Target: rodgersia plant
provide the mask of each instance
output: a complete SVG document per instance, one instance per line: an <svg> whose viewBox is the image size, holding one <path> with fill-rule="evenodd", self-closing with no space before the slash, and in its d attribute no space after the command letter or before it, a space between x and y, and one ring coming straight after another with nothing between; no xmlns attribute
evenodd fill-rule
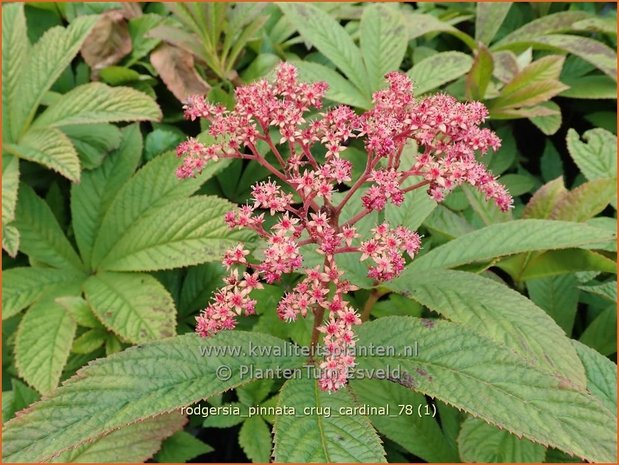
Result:
<svg viewBox="0 0 619 465"><path fill-rule="evenodd" d="M203 336L210 336L222 330L235 328L237 316L254 314L256 302L251 296L252 291L279 280L283 274L297 272L305 276L278 302L277 313L281 319L291 322L313 311L315 317L312 348L317 344L320 333L324 334L325 360L320 363L320 387L331 392L346 384L348 369L355 365L353 326L362 323L359 314L345 299L346 294L355 288L338 267L335 256L360 251L362 261L368 261L368 277L378 284L398 276L405 266L405 255L413 259L421 247L420 235L403 226L382 223L373 228L369 237L361 237L354 225L370 212L383 210L387 204L401 205L406 194L415 189L425 189L434 200L440 201L455 187L464 183L471 184L505 211L510 208L512 199L506 191L474 156L500 147L500 140L491 130L479 127L487 116L486 108L479 102L461 103L443 93L415 101L413 85L406 75L396 72L386 74L388 88L374 93L372 110L359 115L346 105L328 109L310 118L305 115L313 109L320 109L327 86L323 81L311 84L299 82L296 67L283 62L278 68L274 82L261 81L236 89L236 106L231 112L198 96L191 97L184 108L187 119L206 118L210 123L210 133L219 142L207 146L192 138L178 145L177 154L184 159L177 172L178 177L185 178L200 172L208 161L220 158L239 158L256 162L269 170L274 179L253 185L250 203L226 214L226 222L230 228L246 228L254 231L268 243L262 260L248 261L249 252L240 244L224 253L223 264L230 271L224 285L197 318L196 331ZM366 168L338 204L333 201L333 195L344 182L351 181L352 163L339 156L351 139L362 139L367 153ZM301 246L312 243L324 258L323 266L304 268ZM342 210L356 191L369 184L354 217L345 220L341 216ZM402 151L410 140L420 146L420 154L412 165L403 164ZM274 165L257 148L257 141L265 142L277 161ZM316 145L323 145L326 151L323 163L313 155ZM264 227L266 214L278 217L271 228ZM411 176L419 177L420 181L404 189L402 184ZM270 128L277 128L279 140L273 138ZM295 194L284 191L283 185L289 186ZM237 265L245 266L249 271L240 272Z"/></svg>

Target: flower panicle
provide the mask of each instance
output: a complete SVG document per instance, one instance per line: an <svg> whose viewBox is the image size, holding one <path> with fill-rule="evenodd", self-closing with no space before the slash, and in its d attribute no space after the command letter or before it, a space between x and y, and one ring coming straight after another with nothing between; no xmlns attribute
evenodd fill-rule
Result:
<svg viewBox="0 0 619 465"><path fill-rule="evenodd" d="M346 279L336 260L339 254L356 253L368 267L367 275L376 285L397 277L421 249L421 236L401 225L378 224L365 236L358 223L372 212L384 210L389 205L402 206L410 190L424 188L433 199L439 202L454 188L465 183L472 185L505 211L513 206L511 196L475 156L500 147L500 140L491 130L480 127L488 116L486 108L479 102L462 103L443 93L415 100L411 81L403 73L393 72L385 75L389 87L374 93L372 109L360 115L345 105L323 110L322 102L328 87L324 82L307 84L299 81L297 70L292 64L282 63L277 69L274 81L262 80L236 89L236 104L233 110L209 102L199 95L189 98L183 108L188 120L203 118L209 121L209 132L216 142L208 146L191 137L178 146L177 153L183 162L176 172L179 178L193 177L202 171L208 162L223 158L252 160L268 170L271 179L254 184L248 203L226 213L225 222L231 229L250 229L262 239L264 247L252 254L241 243L225 252L222 263L228 272L223 285L197 318L196 332L205 337L235 327L239 316L255 314L257 301L251 297L253 291L277 282L286 274L300 273L302 277L278 302L277 315L288 323L313 313L317 320L316 334L322 334L327 352L321 364L320 388L334 392L346 384L349 370L355 366L353 350L356 340L353 328L362 321L345 296L358 288ZM368 152L364 171L358 175L351 161L341 155L355 139ZM311 247L322 257L323 265L307 266L304 262L304 250ZM408 155L411 143L419 149L414 159ZM351 204L357 207L354 213L343 207Z"/></svg>

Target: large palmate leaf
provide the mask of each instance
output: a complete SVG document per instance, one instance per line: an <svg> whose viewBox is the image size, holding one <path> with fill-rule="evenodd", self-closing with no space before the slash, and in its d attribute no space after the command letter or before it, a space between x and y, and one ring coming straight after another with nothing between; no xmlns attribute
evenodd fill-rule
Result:
<svg viewBox="0 0 619 465"><path fill-rule="evenodd" d="M157 157L139 170L118 192L104 216L93 247L91 262L92 266L96 268L119 240L134 223L151 212L176 200L186 198L199 189L202 183L229 164L229 160L225 160L215 163L210 163L202 173L194 178L179 181L174 172L179 162L173 153L169 152Z"/></svg>
<svg viewBox="0 0 619 465"><path fill-rule="evenodd" d="M413 454L429 462L455 462L459 460L457 451L452 448L440 428L437 422L425 416L419 415L417 408L424 408L427 404L423 395L396 383L386 383L380 380L372 379L352 380L350 384L355 398L360 405L365 405L379 409L376 415L368 414L368 418L379 432ZM416 411L412 414L407 413L406 406L410 406ZM388 406L388 415L384 409Z"/></svg>
<svg viewBox="0 0 619 465"><path fill-rule="evenodd" d="M101 166L94 170L84 172L81 182L71 186L71 211L73 219L73 229L82 258L86 264L90 264L90 258L96 235L107 209L120 188L130 177L137 167L142 153L142 139L138 125L132 125L123 129L121 145L105 159Z"/></svg>
<svg viewBox="0 0 619 465"><path fill-rule="evenodd" d="M428 57L413 66L407 73L413 82L415 95L420 95L435 89L466 74L472 68L473 60L470 56L464 53L455 51L449 51L435 54Z"/></svg>
<svg viewBox="0 0 619 465"><path fill-rule="evenodd" d="M77 254L61 229L49 206L28 186L23 183L20 187L15 225L19 228L21 234L20 247L21 251L40 262L59 268L81 270L83 266Z"/></svg>
<svg viewBox="0 0 619 465"><path fill-rule="evenodd" d="M164 286L151 276L146 274L133 274L100 272L86 281L83 286L87 300L95 314L105 325L125 340L134 343L140 343L175 335L175 322L176 312L173 299Z"/></svg>
<svg viewBox="0 0 619 465"><path fill-rule="evenodd" d="M48 30L31 49L26 63L24 64L16 90L20 100L19 104L11 109L14 114L11 130L12 140L17 141L30 124L44 95L67 67L71 62L99 17L92 15L77 17L66 29L61 27L54 27Z"/></svg>
<svg viewBox="0 0 619 465"><path fill-rule="evenodd" d="M305 3L282 3L278 5L282 10L287 18L299 32L304 39L315 47L344 73L349 80L365 95L370 95L370 87L366 74L366 70L359 50L346 30L330 15L314 5Z"/></svg>
<svg viewBox="0 0 619 465"><path fill-rule="evenodd" d="M459 237L415 259L409 267L417 271L426 269L455 267L469 263L490 260L494 258L524 252L580 247L585 247L601 242L613 240L613 234L604 230L583 224L560 221L528 219L494 224Z"/></svg>
<svg viewBox="0 0 619 465"><path fill-rule="evenodd" d="M33 462L46 460L68 449L85 443L113 430L142 419L189 405L250 381L249 376L242 377L240 366L253 366L254 370L279 369L284 370L302 366L306 358L291 355L277 356L276 350L289 354L293 352L290 345L282 340L267 335L235 331L221 333L205 340L194 334L184 335L131 348L107 358L98 360L79 371L78 375L67 382L48 398L34 405L20 416L5 424L3 453L5 462ZM225 381L217 378L217 369L223 365L230 367L232 376ZM271 355L249 353L250 346L272 349Z"/></svg>
<svg viewBox="0 0 619 465"><path fill-rule="evenodd" d="M99 83L90 83L78 87L68 92L60 98L38 117L33 125L37 127L58 126L77 124L103 123L125 121L155 121L161 119L161 111L153 99L144 93L128 87L112 87Z"/></svg>
<svg viewBox="0 0 619 465"><path fill-rule="evenodd" d="M119 429L91 443L85 444L69 450L56 457L52 462L57 463L141 463L151 458L160 449L162 441L183 427L187 420L184 416L177 412L173 412L157 416Z"/></svg>
<svg viewBox="0 0 619 465"><path fill-rule="evenodd" d="M462 425L458 440L460 456L463 461L471 463L540 463L544 461L546 451L544 446L532 442L526 439L520 439L507 431L501 430L477 418L468 418Z"/></svg>
<svg viewBox="0 0 619 465"><path fill-rule="evenodd" d="M12 142L19 128L14 127L20 124L16 109L20 104L21 97L18 90L22 76L22 71L28 58L30 45L27 34L23 3L3 5L2 12L2 118L2 137L4 144Z"/></svg>
<svg viewBox="0 0 619 465"><path fill-rule="evenodd" d="M130 226L118 240L98 266L102 269L117 271L146 271L176 268L221 259L225 250L236 245L241 239L250 237L247 233L231 232L224 220L225 213L233 208L232 204L225 200L214 196L196 196L188 199L180 199L153 210Z"/></svg>
<svg viewBox="0 0 619 465"><path fill-rule="evenodd" d="M592 461L613 461L616 453L616 416L610 412L593 396L555 376L531 366L511 350L454 323L439 320L431 321L407 317L385 317L363 325L358 330L358 348L370 345L392 347L395 355L377 356L357 356L359 369L376 369L388 366L400 368L399 375L391 373L391 377L405 386L448 403L490 423L544 445L558 448L570 454ZM415 357L406 356L406 352L412 345L420 348Z"/></svg>
<svg viewBox="0 0 619 465"><path fill-rule="evenodd" d="M293 408L300 413L296 415L280 415L276 417L274 426L275 440L273 455L276 462L297 463L322 462L326 463L339 462L385 462L384 451L379 438L368 419L364 416L351 414L347 416L342 409L351 408L356 404L346 388L331 394L320 390L315 379L290 379L283 385L278 398L278 405ZM313 412L303 412L308 407L316 407ZM330 409L331 415L325 415L326 409Z"/></svg>
<svg viewBox="0 0 619 465"><path fill-rule="evenodd" d="M583 368L579 362L578 356L560 327L545 312L519 293L497 282L471 273L448 270L440 270L416 272L410 268L398 278L390 283L390 287L418 301L429 308L497 343L507 346L531 364L548 371L564 379L566 383L584 387L585 377Z"/></svg>
<svg viewBox="0 0 619 465"><path fill-rule="evenodd" d="M72 282L80 283L85 278L84 274L70 270L63 270L60 272L55 269L47 268L17 267L3 271L2 292L2 318L6 319L13 316L36 301L42 296L51 288L60 285Z"/></svg>
<svg viewBox="0 0 619 465"><path fill-rule="evenodd" d="M20 140L19 144L6 144L3 149L15 156L46 166L74 182L79 182L80 178L80 161L77 153L70 139L62 132L58 129L54 128L31 128Z"/></svg>
<svg viewBox="0 0 619 465"><path fill-rule="evenodd" d="M61 373L69 355L77 325L65 309L50 299L45 299L31 306L22 319L18 329L15 344L15 362L20 376L33 387L43 394L47 394L55 389L60 379ZM79 292L79 286L74 286L73 293Z"/></svg>
<svg viewBox="0 0 619 465"><path fill-rule="evenodd" d="M378 90L383 84L385 74L391 71L398 70L406 52L408 41L408 34L401 16L395 8L379 4L372 4L363 10L360 25L360 44L361 52L367 71L367 77L372 91Z"/></svg>

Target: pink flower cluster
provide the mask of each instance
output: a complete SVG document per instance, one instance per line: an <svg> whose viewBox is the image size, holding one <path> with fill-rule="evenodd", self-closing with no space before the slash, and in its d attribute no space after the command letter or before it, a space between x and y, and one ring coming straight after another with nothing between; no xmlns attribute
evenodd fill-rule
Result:
<svg viewBox="0 0 619 465"><path fill-rule="evenodd" d="M210 123L209 132L219 142L207 146L192 138L180 144L177 151L183 162L176 173L181 179L201 172L207 162L221 157L253 160L268 170L273 179L253 185L250 202L226 214L225 220L229 227L251 229L263 239L266 248L253 255L241 245L227 251L222 261L230 273L210 304L197 318L197 332L205 337L235 327L237 316L254 314L256 301L250 297L251 292L262 287L262 282L275 283L285 274L296 272L303 276L276 306L279 317L288 322L311 313L316 317L312 346L321 333L327 352L321 367L320 388L330 391L340 389L346 382L349 370L355 365L353 327L362 321L345 296L357 288L344 278L335 258L340 254L358 253L361 261L370 260L368 275L376 285L400 275L406 264L405 253L412 260L421 247L420 235L401 225L378 224L368 237L361 237L355 225L370 212L384 210L389 203L400 207L408 191L426 186L430 195L439 202L452 189L464 183L473 185L504 210L511 207L511 196L475 158L475 154L500 147L500 141L492 131L478 127L488 115L481 103L461 103L445 95L437 95L417 101L413 98L411 81L402 73L387 73L388 88L374 93L374 108L360 116L347 106L339 106L308 117L308 112L320 109L327 87L325 83L299 83L295 66L284 63L279 66L274 83L264 80L236 89L236 107L231 111L197 97L190 98L184 108L187 119L206 118ZM339 155L356 139L362 140L367 154L365 170L358 179L352 179L352 163ZM303 266L303 246L314 248L323 258L323 264L315 267ZM355 213L351 218L341 218L344 206L353 201L353 195L368 184ZM419 147L419 155L406 166L402 150L411 140ZM258 150L258 144L269 149L273 161ZM322 145L327 153L319 158L313 148ZM414 184L404 184L411 176L416 179ZM342 193L345 183L353 185Z"/></svg>

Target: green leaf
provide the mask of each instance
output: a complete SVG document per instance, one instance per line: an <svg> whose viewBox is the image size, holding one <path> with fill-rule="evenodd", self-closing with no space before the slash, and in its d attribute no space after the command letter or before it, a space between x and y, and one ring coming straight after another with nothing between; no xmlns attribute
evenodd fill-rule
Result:
<svg viewBox="0 0 619 465"><path fill-rule="evenodd" d="M272 443L270 428L262 418L258 416L252 416L243 422L239 434L239 443L245 454L253 463L270 463Z"/></svg>
<svg viewBox="0 0 619 465"><path fill-rule="evenodd" d="M16 335L15 346L15 362L19 375L30 385L43 394L47 394L53 391L59 383L62 370L68 358L77 325L64 309L59 304L45 300L31 306L21 321Z"/></svg>
<svg viewBox="0 0 619 465"><path fill-rule="evenodd" d="M299 32L305 41L311 44L341 70L352 83L365 95L369 96L370 90L366 69L362 60L360 51L348 33L330 14L311 4L301 3L278 3L287 18Z"/></svg>
<svg viewBox="0 0 619 465"><path fill-rule="evenodd" d="M20 172L19 167L19 159L11 155L3 153L2 158L2 221L3 225L9 223L15 219L15 211L17 203L17 198L19 183Z"/></svg>
<svg viewBox="0 0 619 465"><path fill-rule="evenodd" d="M134 343L140 343L167 337L175 335L175 322L176 312L172 298L165 288L152 276L144 274L98 273L87 280L83 286L86 298L95 314L103 323L107 327L127 341Z"/></svg>
<svg viewBox="0 0 619 465"><path fill-rule="evenodd" d="M567 334L571 334L577 310L579 294L577 284L577 280L573 274L566 274L562 275L528 280L526 283L528 294L532 301L547 312Z"/></svg>
<svg viewBox="0 0 619 465"><path fill-rule="evenodd" d="M585 383L584 373L577 356L568 339L560 328L545 312L519 293L495 281L470 273L450 270L414 272L408 270L390 284L391 288L415 300L455 322L509 348L530 364L564 379L566 384L583 387Z"/></svg>
<svg viewBox="0 0 619 465"><path fill-rule="evenodd" d="M484 194L473 188L465 185L462 190L472 208L482 221L486 225L495 223L504 222L512 220L512 216L511 211L502 212L495 203L486 199ZM501 181L508 189L510 193L514 197L518 195L505 181L505 177L509 181L511 176L520 176L518 175L507 175L502 177L501 176Z"/></svg>
<svg viewBox="0 0 619 465"><path fill-rule="evenodd" d="M500 28L512 5L512 2L498 3L493 3L479 2L476 7L475 30L475 40L480 41L486 44L490 44L493 39Z"/></svg>
<svg viewBox="0 0 619 465"><path fill-rule="evenodd" d="M164 440L161 446L161 450L154 457L157 462L162 463L184 463L214 450L213 448L191 434L185 431L179 431L168 438Z"/></svg>
<svg viewBox="0 0 619 465"><path fill-rule="evenodd" d="M574 129L570 129L567 134L567 145L569 153L580 170L588 180L593 180L601 178L617 178L617 162L616 158L617 148L617 139L615 135L605 129L597 128L586 131L582 136L583 142L578 134Z"/></svg>
<svg viewBox="0 0 619 465"><path fill-rule="evenodd" d="M23 68L17 88L19 94L20 102L18 106L13 108L15 115L12 127L13 140L17 141L29 126L44 95L61 74L69 65L77 53L83 42L99 18L91 15L77 17L67 28L55 27L48 30L31 49L27 63Z"/></svg>
<svg viewBox="0 0 619 465"><path fill-rule="evenodd" d="M461 52L453 51L434 54L428 57L415 64L407 73L410 78L413 82L415 95L421 95L437 88L464 75L470 70L474 60L468 55Z"/></svg>
<svg viewBox="0 0 619 465"><path fill-rule="evenodd" d="M417 271L438 268L447 268L491 259L502 256L525 252L579 247L583 247L600 242L613 240L613 236L604 230L577 223L548 220L526 219L494 224L459 237L415 259L408 267Z"/></svg>
<svg viewBox="0 0 619 465"><path fill-rule="evenodd" d="M579 341L594 349L603 355L610 355L617 352L617 335L614 329L617 325L617 312L616 305L612 305L607 308L598 315L591 323L582 334Z"/></svg>
<svg viewBox="0 0 619 465"><path fill-rule="evenodd" d="M463 217L441 205L438 206L426 219L423 225L431 231L435 236L440 235L450 239L466 234L474 230L474 229Z"/></svg>
<svg viewBox="0 0 619 465"><path fill-rule="evenodd" d="M53 463L141 463L151 458L160 447L164 439L170 440L175 431L179 430L186 422L185 417L176 412L172 412L146 419L140 422L124 427L90 443L82 445L64 452L52 460Z"/></svg>
<svg viewBox="0 0 619 465"><path fill-rule="evenodd" d="M212 295L220 285L226 273L225 268L220 263L212 262L189 268L184 279L180 296L179 310L181 314L189 314L205 307Z"/></svg>
<svg viewBox="0 0 619 465"><path fill-rule="evenodd" d="M16 109L22 104L19 88L23 74L23 70L26 65L29 55L30 43L27 35L26 22L23 4L17 3L3 6L2 17L2 79L3 83L2 88L2 138L4 145L16 141L20 122Z"/></svg>
<svg viewBox="0 0 619 465"><path fill-rule="evenodd" d="M440 399L485 421L540 444L555 447L590 461L613 461L616 453L616 418L593 397L558 378L529 365L512 351L455 323L438 320L423 320L406 317L385 317L362 325L357 331L359 338L357 345L360 351L371 344L377 346L394 347L395 356L357 356L358 369L383 369L387 366L399 368L398 382L423 394ZM421 348L415 357L404 356L405 350L414 344Z"/></svg>
<svg viewBox="0 0 619 465"><path fill-rule="evenodd" d="M81 182L71 186L71 212L73 219L73 228L77 244L82 257L86 264L90 264L93 245L104 216L109 206L121 187L130 177L137 167L142 153L142 139L138 124L128 126L122 130L122 137L119 147L105 159L101 166L95 170L84 172Z"/></svg>
<svg viewBox="0 0 619 465"><path fill-rule="evenodd" d="M615 179L606 178L589 181L566 193L558 200L550 216L553 219L569 221L582 222L587 221L603 211L613 199L616 201L617 188Z"/></svg>
<svg viewBox="0 0 619 465"><path fill-rule="evenodd" d="M376 409L377 414L367 414L368 418L374 426L382 435L395 442L412 454L429 462L457 462L459 458L456 451L450 447L437 422L430 418L418 415L418 406L423 409L427 404L426 399L420 394L395 383L385 383L380 380L364 379L362 380L352 380L350 383L354 396L358 403ZM415 413L407 413L406 406L411 406Z"/></svg>
<svg viewBox="0 0 619 465"><path fill-rule="evenodd" d="M19 144L6 144L4 148L7 152L20 158L40 164L59 173L63 176L74 182L80 182L80 163L78 155L70 139L63 133L59 130L54 128L46 128L38 129L32 128L21 139Z"/></svg>
<svg viewBox="0 0 619 465"><path fill-rule="evenodd" d="M127 182L119 189L117 194L105 213L94 244L91 261L92 265L95 269L131 226L141 218L148 216L154 211L176 200L186 198L200 188L201 184L229 164L229 159L214 163L210 163L202 173L194 178L183 180L179 180L174 173L179 163L174 153L169 152L154 159L143 167Z"/></svg>
<svg viewBox="0 0 619 465"><path fill-rule="evenodd" d="M513 43L523 43L542 36L553 33L568 31L579 21L589 18L590 14L580 11L566 11L548 15L546 15L527 23L523 26L507 35L494 46L497 48L506 48L501 46Z"/></svg>
<svg viewBox="0 0 619 465"><path fill-rule="evenodd" d="M55 298L55 302L62 306L65 309L78 325L88 328L102 328L102 324L100 322L95 316L92 310L86 301L82 297L67 296L63 297Z"/></svg>
<svg viewBox="0 0 619 465"><path fill-rule="evenodd" d="M243 239L249 237L247 233L230 232L224 221L225 213L235 207L226 200L213 196L196 196L188 199L179 199L152 211L129 227L99 264L100 269L116 271L145 271L169 269L199 264L204 262L221 259L226 249L233 247Z"/></svg>
<svg viewBox="0 0 619 465"><path fill-rule="evenodd" d="M408 35L400 13L392 6L377 4L371 4L363 10L360 23L360 44L361 52L367 71L367 78L370 84L370 90L375 91L381 88L384 82L385 73L399 69L407 49Z"/></svg>
<svg viewBox="0 0 619 465"><path fill-rule="evenodd" d="M78 154L83 168L88 170L97 168L111 150L117 149L121 142L122 137L122 133L116 126L109 124L94 124L90 125L76 125L64 126L60 128L70 139Z"/></svg>
<svg viewBox="0 0 619 465"><path fill-rule="evenodd" d="M15 315L25 308L35 302L51 288L61 284L73 282L80 282L85 277L80 273L69 270L60 271L47 268L18 267L9 269L3 271L2 294L2 318L7 319Z"/></svg>
<svg viewBox="0 0 619 465"><path fill-rule="evenodd" d="M384 211L385 216L385 220L394 225L401 225L413 230L417 230L438 205L428 195L426 189L420 188L406 194L404 201L399 207L392 204L388 204ZM416 180L410 177L401 187L405 188L409 186L415 184Z"/></svg>
<svg viewBox="0 0 619 465"><path fill-rule="evenodd" d="M162 118L161 111L153 99L145 94L128 87L112 87L99 83L90 83L75 88L64 95L35 120L34 126L39 127L53 126L54 127L75 124L83 124L104 123L126 121L156 121Z"/></svg>
<svg viewBox="0 0 619 465"><path fill-rule="evenodd" d="M149 161L161 154L170 150L175 149L177 145L185 139L185 134L175 126L163 124L157 124L154 128L152 132L148 133L144 142L144 156L145 160Z"/></svg>
<svg viewBox="0 0 619 465"><path fill-rule="evenodd" d="M65 269L82 270L83 266L77 254L60 228L56 219L46 202L39 198L29 186L22 184L19 191L17 213L15 224L19 229L21 235L20 250L31 258L54 267Z"/></svg>
<svg viewBox="0 0 619 465"><path fill-rule="evenodd" d="M559 55L550 55L541 58L528 65L523 69L507 84L502 89L499 97L491 100L491 109L515 107L530 106L546 101L568 88L558 80L565 58Z"/></svg>
<svg viewBox="0 0 619 465"><path fill-rule="evenodd" d="M275 462L295 462L299 463L316 462L343 462L347 463L358 462L385 462L385 454L378 436L367 418L360 415L347 415L342 413L345 409L355 407L354 399L346 388L333 393L328 393L320 390L316 381L311 379L290 379L283 386L279 395L278 406L293 407L297 415L282 415L276 416L274 427L275 443L273 454ZM308 407L316 407L313 413L303 412ZM330 415L325 414L330 410Z"/></svg>
<svg viewBox="0 0 619 465"><path fill-rule="evenodd" d="M570 248L561 250L552 250L535 255L523 254L501 260L496 266L507 272L517 281L526 281L532 279L563 274L572 272L587 271L599 271L611 273L616 273L617 266L615 261L600 254L587 250Z"/></svg>
<svg viewBox="0 0 619 465"><path fill-rule="evenodd" d="M458 440L460 456L463 461L471 463L540 463L544 461L546 451L544 446L534 443L526 439L521 439L506 431L500 430L479 419L469 417L462 425Z"/></svg>
<svg viewBox="0 0 619 465"><path fill-rule="evenodd" d="M10 383L12 388L12 391L2 393L2 419L3 423L14 417L16 413L40 399L40 394L36 391L20 381L16 378L12 378Z"/></svg>
<svg viewBox="0 0 619 465"><path fill-rule="evenodd" d="M18 229L12 225L3 223L2 228L2 247L8 254L10 256L14 258L17 254L19 250L19 246L20 236Z"/></svg>
<svg viewBox="0 0 619 465"><path fill-rule="evenodd" d="M405 22L409 32L408 40L412 40L423 35L434 32L445 32L454 36L465 43L471 50L475 50L478 46L473 38L457 29L450 24L430 14L411 12L414 10L402 9L401 12L404 16Z"/></svg>
<svg viewBox="0 0 619 465"><path fill-rule="evenodd" d="M240 366L252 366L254 370L280 369L284 370L299 367L305 362L305 358L291 355L278 356L259 354L247 355L249 344L292 353L292 346L282 340L264 334L229 331L204 339L194 334L179 336L131 348L107 358L97 360L80 370L79 374L68 381L51 396L33 406L29 411L5 424L3 453L4 461L35 462L47 459L68 448L77 446L130 423L189 405L250 381L240 373ZM222 365L230 366L232 377L225 381L217 378L216 371ZM209 350L223 351L218 356L204 357L200 354Z"/></svg>
<svg viewBox="0 0 619 465"><path fill-rule="evenodd" d="M487 89L492 77L494 67L493 58L487 47L480 45L476 52L472 65L466 79L466 94L468 98L479 100L483 99L486 94Z"/></svg>
<svg viewBox="0 0 619 465"><path fill-rule="evenodd" d="M597 75L583 76L573 77L567 76L561 80L569 87L559 95L565 97L583 99L615 99L617 95L617 82L607 76Z"/></svg>
<svg viewBox="0 0 619 465"><path fill-rule="evenodd" d="M543 185L531 198L525 208L522 216L524 219L529 218L545 219L549 218L558 202L564 197L567 192L564 185L562 176L561 176Z"/></svg>
<svg viewBox="0 0 619 465"><path fill-rule="evenodd" d="M618 281L614 280L599 284L586 285L578 286L578 288L591 294L596 295L612 302L617 302L617 282Z"/></svg>
<svg viewBox="0 0 619 465"><path fill-rule="evenodd" d="M528 119L536 126L546 135L553 135L558 131L562 123L562 116L560 107L555 102L550 101L540 103L537 107L546 109L554 112L554 114L550 114L538 116L533 116Z"/></svg>
<svg viewBox="0 0 619 465"><path fill-rule="evenodd" d="M607 407L610 412L617 412L617 365L594 350L577 341L573 340L572 342L585 368L587 379L587 389Z"/></svg>
<svg viewBox="0 0 619 465"><path fill-rule="evenodd" d="M584 37L574 35L556 34L551 34L534 39L533 44L541 48L547 48L553 50L558 49L575 55L592 64L616 82L617 79L616 51L599 41Z"/></svg>
<svg viewBox="0 0 619 465"><path fill-rule="evenodd" d="M232 414L228 415L208 415L203 422L203 428L229 428L243 422L245 418L242 417L248 417L248 407L237 402L231 402L229 403L224 403L223 406L229 409Z"/></svg>
<svg viewBox="0 0 619 465"><path fill-rule="evenodd" d="M273 379L259 379L247 385L237 388L237 397L241 403L247 406L253 406L262 402L269 394L273 386Z"/></svg>
<svg viewBox="0 0 619 465"><path fill-rule="evenodd" d="M78 337L74 340L71 348L71 352L77 354L89 354L105 344L108 332L103 329L90 329Z"/></svg>
<svg viewBox="0 0 619 465"><path fill-rule="evenodd" d="M325 95L326 98L332 101L365 109L369 109L372 106L370 100L345 78L336 71L318 63L303 61L291 61L299 70L301 79L308 82L323 81L327 82L329 87Z"/></svg>

